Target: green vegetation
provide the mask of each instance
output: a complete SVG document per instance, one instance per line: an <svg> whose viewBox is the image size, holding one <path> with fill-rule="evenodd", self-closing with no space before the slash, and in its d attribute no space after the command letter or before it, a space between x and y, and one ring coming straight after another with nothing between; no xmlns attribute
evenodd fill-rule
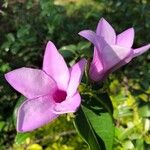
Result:
<svg viewBox="0 0 150 150"><path fill-rule="evenodd" d="M134 26L136 33L134 47L137 47L150 41L150 4L148 0L79 0L8 0L0 1L0 150L12 149L17 150L43 150L87 150L88 148L87 144L79 137L73 125L73 120L75 116L71 114L64 115L46 126L31 133L17 134L15 128L15 120L13 116L17 102L19 102L20 94L18 93L7 84L4 78L4 74L9 71L23 66L37 68L41 68L42 64L42 59L47 41L52 40L63 55L67 61L69 65L71 65L82 56L88 58L92 56L93 47L86 41L79 36L78 37L78 32L84 29L91 29L95 30L96 24L101 17L105 18L114 26L118 33L128 28ZM150 53L148 52L143 55L133 60L132 62L111 74L107 79L104 86L109 93L114 109L113 113L115 125L115 133L114 150L148 150L150 143L150 64ZM80 90L82 94L82 84ZM97 126L94 124L93 128ZM88 111L88 108L84 108Z"/></svg>

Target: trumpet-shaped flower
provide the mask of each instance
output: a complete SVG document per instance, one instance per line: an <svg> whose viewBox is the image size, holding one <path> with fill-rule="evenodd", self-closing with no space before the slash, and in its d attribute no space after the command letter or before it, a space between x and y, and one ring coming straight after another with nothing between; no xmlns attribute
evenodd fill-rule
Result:
<svg viewBox="0 0 150 150"><path fill-rule="evenodd" d="M94 50L93 59L91 63L90 70L89 69L90 78L95 81L97 81L101 80L106 77L109 73L115 70L124 65L132 60L132 58L136 57L142 54L147 51L150 47L150 44L147 45L139 48L133 49L132 47L134 39L134 30L135 29L131 28L128 29L116 36L116 34L114 30L110 24L103 18L99 21L96 31L96 33L90 30L84 30L78 33L80 35L88 40L94 44Z"/></svg>
<svg viewBox="0 0 150 150"><path fill-rule="evenodd" d="M21 105L18 110L17 119L17 131L22 132L31 131L44 125L56 118L61 114L75 112L79 106L81 102L81 98L79 92L77 91L78 85L79 85L84 71L84 67L86 63L86 61L84 58L75 64L70 68L68 68L63 58L57 50L54 44L49 41L47 45L44 57L43 66L42 70L22 67L24 68L17 69L6 74L5 75L6 80L8 81L10 85L22 94L27 98Z"/></svg>

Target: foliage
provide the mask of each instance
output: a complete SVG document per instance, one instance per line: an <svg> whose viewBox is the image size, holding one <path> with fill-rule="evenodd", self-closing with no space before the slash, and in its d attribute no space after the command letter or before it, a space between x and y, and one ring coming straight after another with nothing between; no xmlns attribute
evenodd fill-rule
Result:
<svg viewBox="0 0 150 150"><path fill-rule="evenodd" d="M35 68L40 68L45 45L48 40L53 40L67 61L70 66L81 56L88 58L92 56L92 49L89 43L80 38L77 33L83 29L91 28L95 30L96 24L102 16L109 20L119 32L129 27L133 26L136 31L136 42L134 46L138 46L142 43L148 43L150 38L149 30L150 26L150 3L146 0L136 0L130 1L116 0L63 0L65 1L57 0L10 0L12 1L5 0L0 2L0 20L1 24L0 29L1 36L0 41L0 123L0 150L12 148L20 150L24 149L33 150L31 149L38 150L44 149L49 150L55 150L59 149L63 150L88 149L88 147L81 139L74 130L72 123L73 118L69 121L67 121L65 116L63 116L52 123L31 133L19 134L16 135L15 124L12 116L16 104L20 96L20 94L10 88L4 79L4 73L23 66L29 66ZM115 131L115 140L107 142L111 145L105 145L105 141L99 145L110 148L111 150L112 143L115 150L133 149L144 150L148 149L150 142L150 138L149 129L150 123L149 119L150 115L149 107L150 91L150 65L148 65L150 58L150 54L146 53L114 73L110 75L102 89L106 89L113 105L113 114L115 127L111 126ZM106 114L99 115L101 110L96 110L98 109L93 105L92 116L85 116L89 124L90 128L96 128L98 123L103 119L103 115L107 116L110 123L109 116ZM106 136L101 130L97 133L93 133L97 140ZM83 95L82 89L83 85L78 89L81 91L83 99L86 98L90 101L95 98L90 95ZM75 115L89 111L85 102L84 105ZM92 89L99 90L102 85L98 83L95 87L91 85ZM99 121L92 125L92 121L94 118ZM83 140L86 135L82 134ZM109 101L106 105L110 106ZM103 102L98 105L102 106ZM69 120L70 116L66 116ZM102 127L104 124L100 123Z"/></svg>

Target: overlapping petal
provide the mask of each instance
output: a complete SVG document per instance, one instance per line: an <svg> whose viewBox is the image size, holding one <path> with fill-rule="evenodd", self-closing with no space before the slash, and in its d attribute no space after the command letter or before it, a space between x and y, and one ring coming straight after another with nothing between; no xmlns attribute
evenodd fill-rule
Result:
<svg viewBox="0 0 150 150"><path fill-rule="evenodd" d="M83 30L85 31L82 31L78 34L80 35L87 39L91 42L93 43L96 48L94 48L94 53L96 53L96 56L94 56L91 66L93 68L90 68L90 77L91 75L92 79L96 80L100 77L97 76L101 75L99 74L104 72L102 71L106 71L117 64L118 63L123 59L127 57L130 53L131 49L129 48L123 47L116 45L111 45L107 44L105 40L92 31L88 30Z"/></svg>
<svg viewBox="0 0 150 150"><path fill-rule="evenodd" d="M49 41L46 47L46 49L43 62L43 70L49 75L56 81L59 88L65 90L67 88L69 80L69 71L67 66L63 58L56 48L54 44L50 41Z"/></svg>
<svg viewBox="0 0 150 150"><path fill-rule="evenodd" d="M90 76L91 79L95 81L99 80L100 74L101 72L102 74L104 67L103 69L102 59L99 58L101 58L101 54L99 50L97 50L96 46L94 49L93 59L91 63L89 72Z"/></svg>
<svg viewBox="0 0 150 150"><path fill-rule="evenodd" d="M103 49L106 45L108 45L105 41L103 37L99 36L94 32L90 30L84 30L78 33L78 34L88 40L95 45L95 46L98 52L99 51L101 54ZM100 55L99 57L101 57Z"/></svg>
<svg viewBox="0 0 150 150"><path fill-rule="evenodd" d="M104 37L105 41L109 44L115 44L116 40L116 34L112 26L103 18L101 18L97 26L96 33L98 35Z"/></svg>
<svg viewBox="0 0 150 150"><path fill-rule="evenodd" d="M30 100L26 100L20 107L18 111L17 124L17 131L22 132L24 132L31 131L44 125L58 117L58 115L53 113L52 110L52 108L54 104L52 99L53 98L48 95L46 96L44 96Z"/></svg>
<svg viewBox="0 0 150 150"><path fill-rule="evenodd" d="M133 44L134 38L134 30L135 29L132 28L128 29L118 35L117 34L117 39L116 44L123 47L131 48Z"/></svg>
<svg viewBox="0 0 150 150"><path fill-rule="evenodd" d="M101 18L97 26L96 33L90 30L84 30L78 33L80 35L88 40L92 43L94 44L94 50L93 59L91 63L90 70L89 69L90 78L95 81L101 80L102 79L110 73L115 70L119 68L129 62L135 57L140 55L145 52L150 48L150 44L147 45L140 48L134 49L132 47L134 39L134 29L130 28L121 33L116 37L116 34L112 26L103 18Z"/></svg>
<svg viewBox="0 0 150 150"><path fill-rule="evenodd" d="M81 60L70 68L69 70L63 58L58 51L53 43L49 41L46 47L43 64L43 70L27 68L23 68L17 69L6 74L5 75L6 80L18 91L22 94L27 98L22 104L18 110L17 117L17 132L24 132L31 131L42 126L47 123L58 117L58 114L61 114L71 112L75 112L81 103L81 99L80 95L77 91L78 85L80 84L86 62L86 58Z"/></svg>
<svg viewBox="0 0 150 150"><path fill-rule="evenodd" d="M61 103L57 103L53 109L53 113L58 114L71 113L76 112L76 111L80 105L81 101L81 98L79 93L77 93L79 92L75 93L75 95L71 97L67 97L69 98L67 99Z"/></svg>
<svg viewBox="0 0 150 150"><path fill-rule="evenodd" d="M104 68L103 67L103 62L102 53L103 49L107 44L102 37L101 37L97 35L93 31L89 30L84 30L80 32L79 31L79 35L80 35L88 40L92 43L93 43L95 47L94 48L93 60L92 60L90 68L90 75L91 79L96 81L99 77L99 73L101 73L102 72Z"/></svg>
<svg viewBox="0 0 150 150"><path fill-rule="evenodd" d="M104 39L104 38L99 36L94 32L90 30L84 30L80 32L79 31L79 35L80 35L88 40L92 43L93 43L95 47L94 48L94 55L92 63L95 64L101 65L100 66L100 68L103 69L102 67L103 65L103 59L102 55L104 47L108 45Z"/></svg>
<svg viewBox="0 0 150 150"><path fill-rule="evenodd" d="M76 92L79 84L80 84L82 76L83 75L86 62L86 59L81 59L80 61L73 65L70 69L70 80L68 86L67 93L68 97L73 96Z"/></svg>
<svg viewBox="0 0 150 150"><path fill-rule="evenodd" d="M104 61L103 66L104 64L104 69L105 71L108 70L116 65L121 61L125 59L130 53L131 49L130 51L130 48L127 48L116 45L110 45L112 46L107 45L103 50L102 56L103 56Z"/></svg>
<svg viewBox="0 0 150 150"><path fill-rule="evenodd" d="M42 70L36 69L27 68L23 67L24 68L17 69L10 72L6 74L5 75L6 80L8 81L11 86L22 94L29 99L30 99L44 95L51 93L55 90L56 86L57 86L54 80L51 78L44 72Z"/></svg>

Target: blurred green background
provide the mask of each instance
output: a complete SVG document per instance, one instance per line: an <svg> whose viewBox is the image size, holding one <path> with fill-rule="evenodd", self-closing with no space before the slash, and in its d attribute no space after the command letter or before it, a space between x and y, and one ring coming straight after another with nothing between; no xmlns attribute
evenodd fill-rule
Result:
<svg viewBox="0 0 150 150"><path fill-rule="evenodd" d="M78 32L84 29L91 29L95 30L97 24L100 18L103 17L111 23L118 33L130 27L134 27L136 32L134 47L141 46L150 42L150 4L149 0L65 0L1 0L0 3L0 150L12 149L17 150L87 150L88 147L75 131L72 121L73 117L71 114L63 116L51 123L31 133L17 134L15 128L13 116L14 109L20 95L7 84L4 78L4 73L23 66L37 68L41 68L44 49L48 40L52 40L63 55L68 64L71 65L81 57L91 58L93 47L86 41L78 36ZM150 64L150 53L148 52L143 55L135 59L127 65L123 67L109 76L106 86L112 101L114 109L114 115L116 128L115 131L114 150L146 150L150 149Z"/></svg>

